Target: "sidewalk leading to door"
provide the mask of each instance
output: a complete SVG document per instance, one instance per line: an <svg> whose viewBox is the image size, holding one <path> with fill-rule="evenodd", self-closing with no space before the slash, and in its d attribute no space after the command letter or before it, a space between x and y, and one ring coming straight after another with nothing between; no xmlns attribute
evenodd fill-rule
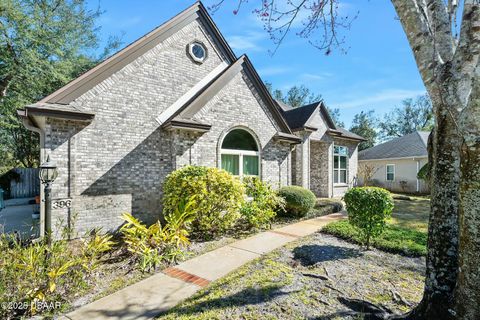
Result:
<svg viewBox="0 0 480 320"><path fill-rule="evenodd" d="M346 218L346 213L342 212L325 216L302 221L275 229L263 232L209 252L166 269L161 273L152 276L73 311L62 317L64 319L150 319L167 310L189 297L199 290L206 286L211 282L219 279L247 263L290 242L318 231L327 223Z"/></svg>

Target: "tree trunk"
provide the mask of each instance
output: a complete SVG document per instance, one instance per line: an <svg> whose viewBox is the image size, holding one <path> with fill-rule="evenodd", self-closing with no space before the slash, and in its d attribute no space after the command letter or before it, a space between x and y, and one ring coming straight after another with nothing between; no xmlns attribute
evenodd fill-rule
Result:
<svg viewBox="0 0 480 320"><path fill-rule="evenodd" d="M422 300L418 307L412 311L408 318L440 320L445 319L454 319L454 301L453 292L456 282L458 266L458 201L459 179L459 152L458 147L460 139L455 123L451 117L449 110L453 109L452 106L446 105L445 100L441 101L436 100L434 104L437 124L433 132L433 147L430 156L432 174L431 189L431 211L429 220L428 239L428 252L426 262L426 275L424 295Z"/></svg>
<svg viewBox="0 0 480 320"><path fill-rule="evenodd" d="M463 137L463 142L461 150L461 167L460 198L459 213L460 217L459 242L459 269L457 286L455 293L457 318L461 319L472 320L476 320L480 319L480 261L479 257L480 249L480 81L478 72L473 85L469 103L466 108L462 111L459 124Z"/></svg>

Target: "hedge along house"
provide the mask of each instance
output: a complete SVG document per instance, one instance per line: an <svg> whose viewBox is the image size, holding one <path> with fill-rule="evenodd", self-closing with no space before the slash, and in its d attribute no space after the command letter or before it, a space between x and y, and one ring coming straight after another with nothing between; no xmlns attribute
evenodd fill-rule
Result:
<svg viewBox="0 0 480 320"><path fill-rule="evenodd" d="M292 153L292 183L309 189L320 197L338 197L343 195L347 189L356 184L357 173L358 145L365 138L336 126L323 102L318 102L297 108L293 108L277 100L278 106L292 130L302 140Z"/></svg>
<svg viewBox="0 0 480 320"><path fill-rule="evenodd" d="M121 225L120 213L131 212L146 223L159 219L161 212L162 186L166 176L175 169L189 164L219 167L239 176L256 175L277 187L292 184L292 172L302 171L292 161L292 152L296 144L304 142L303 132L293 133L277 104L270 95L247 56L237 58L211 19L201 3L197 3L42 100L18 112L26 127L40 134L41 162L45 161L47 155L58 164L59 175L53 186L53 200L52 221L70 222L75 215L75 228L80 232L93 228L113 230Z"/></svg>

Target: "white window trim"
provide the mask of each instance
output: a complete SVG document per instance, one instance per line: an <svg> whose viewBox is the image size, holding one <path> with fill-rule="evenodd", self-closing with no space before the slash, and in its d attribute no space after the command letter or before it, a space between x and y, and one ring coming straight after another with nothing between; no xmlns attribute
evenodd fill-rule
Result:
<svg viewBox="0 0 480 320"><path fill-rule="evenodd" d="M191 58L196 62L201 64L202 63L206 60L208 56L208 52L206 46L200 41L196 40L188 44L188 52ZM195 55L193 52L193 48L195 45L199 45L203 50L204 52L204 56L200 58L195 56Z"/></svg>
<svg viewBox="0 0 480 320"><path fill-rule="evenodd" d="M333 160L332 167L333 169L332 174L332 178L334 187L344 186L348 186L349 176L349 150L347 146L341 145L335 145L334 143L333 148ZM342 157L346 157L346 167L345 169L335 168L335 162L334 160L335 156ZM340 179L340 172L345 170L346 174L346 181L344 182L335 182L335 174L334 176L335 171L338 171L338 176ZM336 153L335 153L335 147L341 147L346 149L348 154L344 155ZM339 161L339 167L340 165L340 159Z"/></svg>
<svg viewBox="0 0 480 320"><path fill-rule="evenodd" d="M236 176L242 177L247 176L255 176L260 177L260 167L261 161L260 156L260 152L256 151L239 150L233 149L220 149L220 159L223 154L230 155L238 155L239 157L239 175L233 175ZM244 175L243 172L243 156L257 156L258 158L258 175ZM221 159L220 161L220 167L221 165Z"/></svg>
<svg viewBox="0 0 480 320"><path fill-rule="evenodd" d="M385 177L385 181L392 182L394 182L396 178L396 173L395 164L386 164L385 169L386 176ZM393 167L393 179L391 180L388 179L388 168L389 166Z"/></svg>

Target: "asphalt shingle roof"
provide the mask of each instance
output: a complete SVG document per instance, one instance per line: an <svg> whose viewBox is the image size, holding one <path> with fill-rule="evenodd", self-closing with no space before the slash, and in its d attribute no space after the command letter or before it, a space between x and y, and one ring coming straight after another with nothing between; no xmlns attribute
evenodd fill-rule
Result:
<svg viewBox="0 0 480 320"><path fill-rule="evenodd" d="M413 157L421 157L428 156L427 147L429 132L417 131L416 132L400 137L359 152L358 156L359 160L383 159Z"/></svg>
<svg viewBox="0 0 480 320"><path fill-rule="evenodd" d="M288 124L293 131L293 129L302 128L306 124L308 120L317 108L319 102L296 108L292 108L289 110L283 112L284 117ZM283 111L283 107L282 108Z"/></svg>

